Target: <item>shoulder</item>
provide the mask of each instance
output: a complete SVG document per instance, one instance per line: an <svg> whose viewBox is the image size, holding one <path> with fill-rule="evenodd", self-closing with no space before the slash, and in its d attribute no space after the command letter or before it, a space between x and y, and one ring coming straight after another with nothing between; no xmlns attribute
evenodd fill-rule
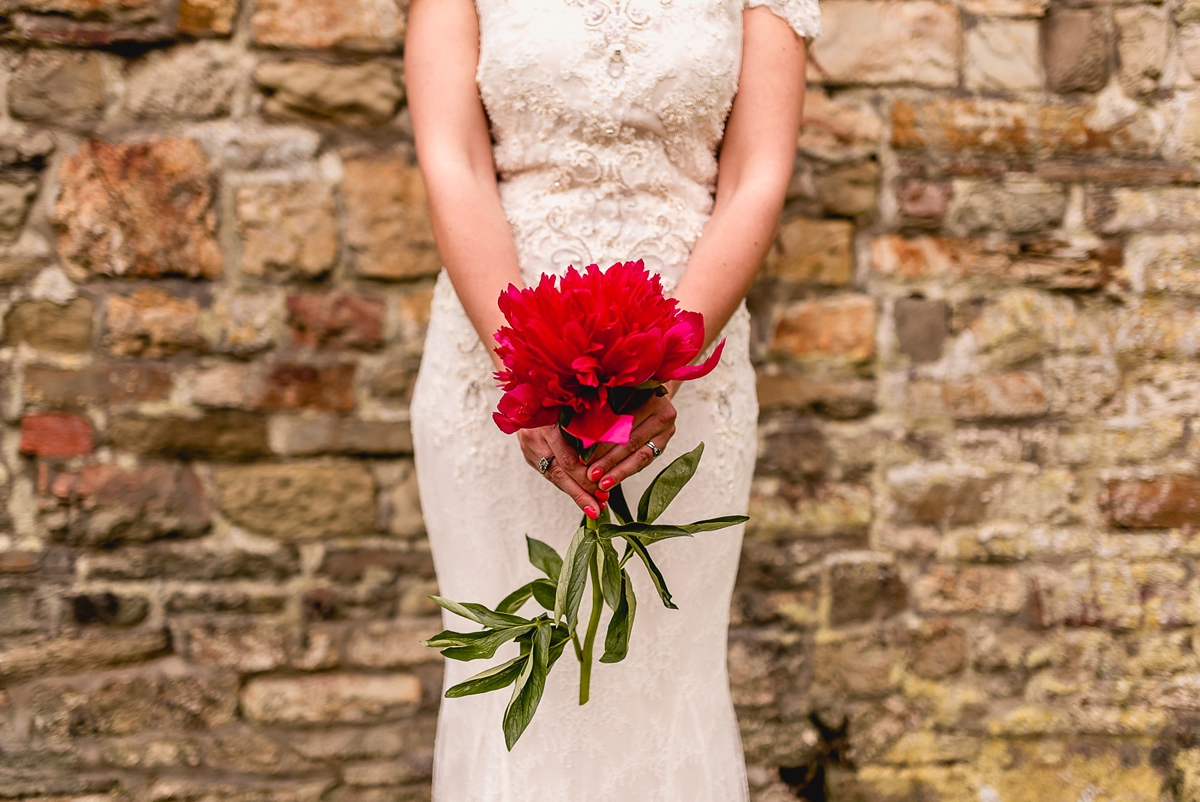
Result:
<svg viewBox="0 0 1200 802"><path fill-rule="evenodd" d="M765 7L786 21L800 37L808 44L820 34L820 13L818 0L743 0L745 9L760 7Z"/></svg>

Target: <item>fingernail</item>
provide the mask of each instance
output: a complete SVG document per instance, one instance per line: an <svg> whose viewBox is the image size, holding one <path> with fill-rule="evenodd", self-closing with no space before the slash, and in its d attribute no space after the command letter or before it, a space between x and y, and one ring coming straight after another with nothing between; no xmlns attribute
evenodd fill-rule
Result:
<svg viewBox="0 0 1200 802"><path fill-rule="evenodd" d="M601 502L600 507L600 512L604 512L607 506L606 503Z"/></svg>
<svg viewBox="0 0 1200 802"><path fill-rule="evenodd" d="M610 495L607 491L601 490L597 490L593 495L601 502L606 502L610 499Z"/></svg>
<svg viewBox="0 0 1200 802"><path fill-rule="evenodd" d="M596 481L603 475L603 471L601 467L597 466L593 467L589 473L589 477L592 481Z"/></svg>
<svg viewBox="0 0 1200 802"><path fill-rule="evenodd" d="M616 483L615 479L611 477L606 477L600 481L599 485L602 490L610 490Z"/></svg>
<svg viewBox="0 0 1200 802"><path fill-rule="evenodd" d="M594 521L598 517L599 513L596 509L590 506L584 508L585 515Z"/></svg>

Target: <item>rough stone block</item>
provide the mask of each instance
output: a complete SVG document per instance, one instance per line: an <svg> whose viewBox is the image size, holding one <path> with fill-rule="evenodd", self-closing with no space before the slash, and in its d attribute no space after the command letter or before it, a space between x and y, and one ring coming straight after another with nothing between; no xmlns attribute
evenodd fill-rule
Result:
<svg viewBox="0 0 1200 802"><path fill-rule="evenodd" d="M372 52L385 52L399 50L406 28L406 16L401 4L394 0L264 0L257 5L251 21L253 40L259 45L283 48L315 49L330 48Z"/></svg>
<svg viewBox="0 0 1200 802"><path fill-rule="evenodd" d="M1193 187L1161 187L1145 189L1121 188L1115 190L1110 197L1093 203L1093 213L1105 233L1138 233L1160 231L1188 231L1194 228L1196 219L1200 219L1200 189Z"/></svg>
<svg viewBox="0 0 1200 802"><path fill-rule="evenodd" d="M876 161L866 161L862 163L835 167L816 173L813 178L815 198L825 213L841 217L866 218L874 215L878 202L880 178L880 167Z"/></svg>
<svg viewBox="0 0 1200 802"><path fill-rule="evenodd" d="M248 275L281 279L313 279L321 277L330 271L336 262L339 246L332 187L328 183L312 181L290 184L269 184L239 187L237 194L238 227L242 235L242 271Z"/></svg>
<svg viewBox="0 0 1200 802"><path fill-rule="evenodd" d="M416 677L408 674L324 674L319 676L297 677L263 677L250 680L244 688L241 697L241 709L251 721L267 724L298 724L302 725L375 722L409 716L420 702L422 695L421 681Z"/></svg>
<svg viewBox="0 0 1200 802"><path fill-rule="evenodd" d="M1148 299L1137 306L1121 308L1113 313L1106 322L1110 327L1111 335L1118 354L1132 358L1170 356L1188 358L1200 353L1200 343L1197 339L1197 334L1200 330L1200 312L1189 305L1179 305L1169 302Z"/></svg>
<svg viewBox="0 0 1200 802"><path fill-rule="evenodd" d="M73 406L83 404L118 404L122 402L164 400L170 392L172 385L172 374L164 368L154 365L98 363L76 370L71 370L33 365L26 367L24 373L24 396L27 401L55 406Z"/></svg>
<svg viewBox="0 0 1200 802"><path fill-rule="evenodd" d="M199 330L199 305L194 299L176 297L156 288L145 288L127 296L109 295L106 307L106 327L104 339L109 352L116 356L153 358L173 355L182 351L195 350L202 346Z"/></svg>
<svg viewBox="0 0 1200 802"><path fill-rule="evenodd" d="M6 340L11 343L25 342L37 349L73 353L86 352L92 350L94 305L89 298L77 298L62 306L46 300L28 301L14 305L4 319Z"/></svg>
<svg viewBox="0 0 1200 802"><path fill-rule="evenodd" d="M288 632L286 625L276 621L257 619L229 619L219 618L184 623L179 626L179 639L181 643L181 652L190 662L235 670L244 673L255 673L273 670L286 665Z"/></svg>
<svg viewBox="0 0 1200 802"><path fill-rule="evenodd" d="M361 463L320 462L230 467L219 469L215 475L222 509L232 521L253 531L288 541L327 537L366 535L375 531L378 515L373 478Z"/></svg>
<svg viewBox="0 0 1200 802"><path fill-rule="evenodd" d="M892 520L898 523L945 525L960 525L980 522L986 518L992 490L997 484L998 479L977 468L959 467L941 463L922 464L915 463L890 470L886 477L891 490L894 507Z"/></svg>
<svg viewBox="0 0 1200 802"><path fill-rule="evenodd" d="M1107 83L1111 68L1111 35L1106 26L1103 12L1098 9L1055 8L1047 14L1042 24L1042 53L1049 89L1062 93L1100 91Z"/></svg>
<svg viewBox="0 0 1200 802"><path fill-rule="evenodd" d="M1114 10L1114 19L1118 32L1119 76L1122 84L1129 93L1136 96L1145 96L1154 92L1165 70L1169 47L1169 22L1167 9L1147 6L1133 6Z"/></svg>
<svg viewBox="0 0 1200 802"><path fill-rule="evenodd" d="M9 107L14 117L33 122L48 123L87 130L102 121L106 100L106 90L104 76L104 57L101 53L71 52L56 50L30 50L17 65L8 84Z"/></svg>
<svg viewBox="0 0 1200 802"><path fill-rule="evenodd" d="M1023 91L1041 89L1045 81L1039 53L1039 27L1037 21L1013 20L982 20L966 33L966 59L964 77L967 87L974 90Z"/></svg>
<svg viewBox="0 0 1200 802"><path fill-rule="evenodd" d="M116 448L142 454L184 459L230 459L235 460L269 455L266 420L262 416L246 412L229 410L213 412L199 418L171 417L143 417L131 415L117 416L109 425L109 439Z"/></svg>
<svg viewBox="0 0 1200 802"><path fill-rule="evenodd" d="M203 42L196 45L151 53L131 68L126 88L124 107L132 116L144 119L207 119L227 115L230 111L233 94L240 80L238 55L231 48L213 42Z"/></svg>
<svg viewBox="0 0 1200 802"><path fill-rule="evenodd" d="M415 467L413 463L406 460L396 465L393 489L385 496L385 512L390 532L401 537L416 538L425 534L424 519L422 513Z"/></svg>
<svg viewBox="0 0 1200 802"><path fill-rule="evenodd" d="M201 332L210 350L240 356L248 356L271 347L278 338L284 315L284 302L282 292L266 291L262 292L228 292L220 294L215 298L210 309L201 311Z"/></svg>
<svg viewBox="0 0 1200 802"><path fill-rule="evenodd" d="M846 559L833 563L829 569L830 606L829 611L829 624L835 627L889 617L904 610L907 600L907 589L895 566L877 559L870 559L865 556L861 559Z"/></svg>
<svg viewBox="0 0 1200 802"><path fill-rule="evenodd" d="M1200 78L1200 20L1181 25L1178 34L1178 38L1181 62L1189 74L1194 78Z"/></svg>
<svg viewBox="0 0 1200 802"><path fill-rule="evenodd" d="M1000 184L966 181L955 182L954 197L947 212L946 227L950 233L962 237L989 231L1006 231L1016 234L1032 234L1059 227L1062 221L1067 207L1067 191L1065 187L1034 180L1011 180Z"/></svg>
<svg viewBox="0 0 1200 802"><path fill-rule="evenodd" d="M1180 565L1169 563L1133 563L1122 561L1089 560L1062 568L1040 567L1031 578L1031 609L1035 621L1045 628L1059 625L1129 629L1144 625L1175 626L1196 623L1195 604L1188 598L1186 572Z"/></svg>
<svg viewBox="0 0 1200 802"><path fill-rule="evenodd" d="M860 161L877 153L883 141L884 129L883 121L876 110L868 104L841 96L831 99L828 93L819 87L811 87L806 96L803 122L798 141L798 149L804 155L827 162L835 163Z"/></svg>
<svg viewBox="0 0 1200 802"><path fill-rule="evenodd" d="M867 360L874 354L877 311L875 300L867 296L846 294L822 300L801 302L787 309L776 326L772 340L772 349L798 358L835 358L853 362Z"/></svg>
<svg viewBox="0 0 1200 802"><path fill-rule="evenodd" d="M39 629L44 623L39 615L37 598L31 590L0 589L0 636L9 636L21 634Z"/></svg>
<svg viewBox="0 0 1200 802"><path fill-rule="evenodd" d="M885 696L897 687L899 672L895 670L903 663L904 655L902 649L865 639L854 639L839 642L819 643L813 653L813 666L814 694L822 699L871 698Z"/></svg>
<svg viewBox="0 0 1200 802"><path fill-rule="evenodd" d="M39 185L37 181L0 181L0 242L11 244L17 240L25 223L31 206L38 193Z"/></svg>
<svg viewBox="0 0 1200 802"><path fill-rule="evenodd" d="M77 472L47 472L39 483L45 509L56 513L48 523L61 539L76 545L111 546L123 542L144 542L166 537L194 537L206 533L211 523L211 513L204 489L195 473L185 465L151 464L128 470L114 465L87 465Z"/></svg>
<svg viewBox="0 0 1200 802"><path fill-rule="evenodd" d="M936 182L909 178L900 183L897 189L897 199L899 208L907 223L927 227L938 227L948 208L953 195L953 185L947 182Z"/></svg>
<svg viewBox="0 0 1200 802"><path fill-rule="evenodd" d="M373 350L383 344L384 300L376 296L339 292L330 294L308 293L289 296L287 300L288 320L294 346L316 348Z"/></svg>
<svg viewBox="0 0 1200 802"><path fill-rule="evenodd" d="M949 415L960 420L1008 420L1042 416L1050 409L1044 385L1036 374L1020 371L1007 373L985 374L958 380L913 382L909 387L909 404L914 413L924 416Z"/></svg>
<svg viewBox="0 0 1200 802"><path fill-rule="evenodd" d="M21 420L21 436L19 449L22 454L48 458L60 458L89 455L93 450L94 434L91 424L85 419L76 415L61 413L43 413L24 416Z"/></svg>
<svg viewBox="0 0 1200 802"><path fill-rule="evenodd" d="M1101 503L1112 526L1130 529L1158 529L1200 525L1200 478L1180 475L1148 480L1112 480L1107 483Z"/></svg>
<svg viewBox="0 0 1200 802"><path fill-rule="evenodd" d="M72 621L83 626L99 625L112 626L134 626L144 621L149 611L149 602L144 596L119 595L107 591L81 594L70 597L69 601Z"/></svg>
<svg viewBox="0 0 1200 802"><path fill-rule="evenodd" d="M182 0L179 11L179 29L183 33L195 36L213 35L226 36L232 33L239 6L239 0Z"/></svg>
<svg viewBox="0 0 1200 802"><path fill-rule="evenodd" d="M58 638L31 645L0 649L0 680L7 684L47 675L75 673L145 660L168 651L169 641L164 630L110 632L78 638ZM34 729L39 728L35 720Z"/></svg>
<svg viewBox="0 0 1200 802"><path fill-rule="evenodd" d="M373 61L358 65L332 65L316 61L263 62L254 72L254 80L268 93L264 108L268 115L288 117L301 116L352 126L383 125L392 120L403 97L403 89L398 85L396 69L388 64Z"/></svg>
<svg viewBox="0 0 1200 802"><path fill-rule="evenodd" d="M298 416L274 416L270 424L270 441L274 452L287 456L313 456L327 454L341 454L371 456L389 456L411 454L413 450L411 428L407 423L387 421L370 421L338 416L306 414Z"/></svg>
<svg viewBox="0 0 1200 802"><path fill-rule="evenodd" d="M956 6L923 0L900 3L863 0L833 0L822 7L823 35L814 43L814 54L822 69L817 74L825 83L882 85L898 83L914 83L940 87L955 86L958 81L959 59L959 13Z"/></svg>
<svg viewBox="0 0 1200 802"><path fill-rule="evenodd" d="M267 375L264 390L258 401L258 406L265 410L282 411L311 409L335 412L350 412L356 407L356 401L353 384L356 367L352 362L321 366L285 363L272 366Z"/></svg>
<svg viewBox="0 0 1200 802"><path fill-rule="evenodd" d="M345 197L347 242L354 255L354 265L358 275L365 278L389 280L402 280L434 275L441 267L429 222L424 186L418 169L399 157L378 156L346 160L343 192Z"/></svg>
<svg viewBox="0 0 1200 802"><path fill-rule="evenodd" d="M94 580L132 580L165 579L204 582L247 580L281 581L299 573L298 560L294 552L281 547L271 551L247 551L225 542L201 540L187 543L161 543L144 546L128 546L113 552L104 552L89 557L81 567L81 575Z"/></svg>
<svg viewBox="0 0 1200 802"><path fill-rule="evenodd" d="M947 334L950 310L944 301L911 297L897 300L894 307L895 329L900 352L917 363L935 361L941 357L943 344Z"/></svg>
<svg viewBox="0 0 1200 802"><path fill-rule="evenodd" d="M425 619L393 622L378 622L360 625L352 629L347 638L344 648L344 660L346 665L357 668L376 669L400 668L430 662L437 662L439 658L436 651L422 645L421 641L428 639L442 630L441 619Z"/></svg>
<svg viewBox="0 0 1200 802"><path fill-rule="evenodd" d="M834 418L843 419L859 418L875 410L876 403L876 387L873 381L849 378L824 378L811 376L761 373L758 380L757 391L760 407L764 410L790 410L819 412Z"/></svg>
<svg viewBox="0 0 1200 802"><path fill-rule="evenodd" d="M221 274L223 258L214 238L215 218L212 208L212 173L206 156L197 143L187 139L162 139L130 144L114 144L90 141L64 160L59 177L63 189L55 209L55 221L60 231L60 254L68 271L81 280L93 275L148 277L179 275L195 278L215 278Z"/></svg>
<svg viewBox="0 0 1200 802"><path fill-rule="evenodd" d="M937 565L918 577L914 583L913 590L916 607L923 612L939 614L974 613L993 615L1015 614L1023 609L1026 599L1026 585L1018 570L1005 567L979 566L962 567Z"/></svg>
<svg viewBox="0 0 1200 802"><path fill-rule="evenodd" d="M837 286L844 286L853 279L853 248L854 228L851 222L840 220L817 220L801 217L786 222L780 230L775 246L768 255L765 267L766 274L776 276L788 281L807 282Z"/></svg>

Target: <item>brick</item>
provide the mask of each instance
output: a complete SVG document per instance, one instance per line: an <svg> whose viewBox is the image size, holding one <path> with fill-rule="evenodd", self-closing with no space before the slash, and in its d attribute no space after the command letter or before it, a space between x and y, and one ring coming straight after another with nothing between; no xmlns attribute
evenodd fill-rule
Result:
<svg viewBox="0 0 1200 802"><path fill-rule="evenodd" d="M934 227L938 227L949 206L950 201L953 196L953 186L946 182L936 182L910 178L900 183L897 189L897 199L900 210L908 224Z"/></svg>
<svg viewBox="0 0 1200 802"><path fill-rule="evenodd" d="M853 279L853 224L839 220L819 221L801 217L786 222L780 230L775 246L768 255L765 267L765 273L788 281L807 282L843 287Z"/></svg>
<svg viewBox="0 0 1200 802"><path fill-rule="evenodd" d="M286 780L282 779L239 781L223 781L165 777L156 779L148 790L146 798L151 802L319 802L327 798L326 793L334 784L332 777L304 780Z"/></svg>
<svg viewBox="0 0 1200 802"><path fill-rule="evenodd" d="M895 506L892 518L895 522L942 525L960 525L982 522L987 516L992 489L997 485L997 478L977 470L942 464L914 464L888 471L887 482L892 490L892 501Z"/></svg>
<svg viewBox="0 0 1200 802"><path fill-rule="evenodd" d="M146 660L169 650L169 642L163 630L150 630L103 634L78 638L60 638L43 641L34 645L0 649L0 680L8 684L50 674L67 674Z"/></svg>
<svg viewBox="0 0 1200 802"><path fill-rule="evenodd" d="M759 374L757 391L760 407L765 410L782 410L813 411L841 419L857 418L871 413L876 407L876 387L873 381L846 378L826 379L802 375Z"/></svg>
<svg viewBox="0 0 1200 802"><path fill-rule="evenodd" d="M9 636L21 634L39 629L42 625L40 618L37 599L33 592L26 590L8 590L0 589L0 636Z"/></svg>
<svg viewBox="0 0 1200 802"><path fill-rule="evenodd" d="M912 297L897 299L894 308L895 328L900 352L917 363L935 361L941 357L943 343L948 333L949 309L944 301Z"/></svg>
<svg viewBox="0 0 1200 802"><path fill-rule="evenodd" d="M36 181L5 182L0 182L0 242L11 243L16 241L23 227L32 204L37 195L39 186Z"/></svg>
<svg viewBox="0 0 1200 802"><path fill-rule="evenodd" d="M294 553L285 549L247 551L224 542L216 543L201 540L181 543L166 542L140 546L127 546L112 552L104 552L88 557L81 569L81 575L92 580L131 580L168 579L180 581L209 581L254 580L281 581L299 573L298 559Z"/></svg>
<svg viewBox="0 0 1200 802"><path fill-rule="evenodd" d="M960 420L1007 420L1034 417L1046 414L1050 407L1042 381L1037 375L1020 371L1008 373L986 374L958 380L938 382L932 381L916 381L909 386L909 401L914 413L921 415L949 415Z"/></svg>
<svg viewBox="0 0 1200 802"><path fill-rule="evenodd" d="M878 204L880 177L880 167L876 161L866 161L858 164L833 167L815 174L813 180L815 199L827 214L844 217L865 218L873 216Z"/></svg>
<svg viewBox="0 0 1200 802"><path fill-rule="evenodd" d="M953 199L947 212L946 227L950 233L962 237L977 233L1000 230L1018 234L1034 234L1057 228L1062 222L1067 207L1067 192L1065 187L1027 179L1013 179L1000 184L969 181L956 182Z"/></svg>
<svg viewBox="0 0 1200 802"><path fill-rule="evenodd" d="M856 295L842 295L823 300L802 302L787 309L776 327L772 340L772 349L799 358L833 357L853 361L864 361L874 355L875 343L876 313L875 301L871 297Z"/></svg>
<svg viewBox="0 0 1200 802"><path fill-rule="evenodd" d="M24 396L27 401L55 406L73 406L79 404L117 404L129 401L147 401L164 400L172 389L172 375L167 369L150 364L131 364L101 363L87 366L79 370L71 370L35 365L26 366L24 373Z"/></svg>
<svg viewBox="0 0 1200 802"><path fill-rule="evenodd" d="M877 153L884 137L884 122L872 106L841 95L832 99L823 88L813 86L808 92L805 99L803 124L798 139L798 150L807 156L831 162L857 161Z"/></svg>
<svg viewBox="0 0 1200 802"><path fill-rule="evenodd" d="M375 398L407 405L411 400L419 369L420 359L414 356L383 364L370 382L370 391Z"/></svg>
<svg viewBox="0 0 1200 802"><path fill-rule="evenodd" d="M251 20L252 36L256 44L270 47L311 49L332 48L371 52L385 52L398 50L402 42L406 26L405 14L396 0L273 0L264 0L258 4Z"/></svg>
<svg viewBox="0 0 1200 802"><path fill-rule="evenodd" d="M1136 235L1129 240L1125 250L1125 263L1135 289L1158 293L1180 293L1190 295L1200 295L1200 234L1168 234L1164 235Z"/></svg>
<svg viewBox="0 0 1200 802"><path fill-rule="evenodd" d="M800 483L822 477L830 466L831 458L827 439L823 432L809 420L800 419L771 426L763 432L763 445L760 450L756 473L760 475L777 476L791 483Z"/></svg>
<svg viewBox="0 0 1200 802"><path fill-rule="evenodd" d="M902 151L932 151L953 153L961 159L967 156L1021 158L1091 154L1139 157L1155 155L1161 143L1161 132L1146 118L1137 114L1122 117L1115 125L1104 124L1108 115L1096 115L1092 106L1071 103L1042 104L1003 100L930 97L920 102L897 100L892 107L892 145Z"/></svg>
<svg viewBox="0 0 1200 802"><path fill-rule="evenodd" d="M825 83L878 85L909 83L946 87L957 85L960 54L958 47L959 15L955 6L922 0L900 4L862 0L833 0L822 7L822 35L814 44L814 54L821 70L817 73Z"/></svg>
<svg viewBox="0 0 1200 802"><path fill-rule="evenodd" d="M965 239L923 236L909 238L899 235L886 235L871 242L871 265L876 273L898 280L913 281L942 276L969 277L999 283L1069 290L1095 289L1104 285L1110 278L1112 257L1104 250L1089 253L1086 257L1031 254L1022 255L1009 244L985 239Z"/></svg>
<svg viewBox="0 0 1200 802"><path fill-rule="evenodd" d="M285 363L275 365L270 368L265 381L265 388L257 403L262 409L280 411L310 409L339 412L351 412L356 405L353 381L357 365L350 363L321 366Z"/></svg>
<svg viewBox="0 0 1200 802"><path fill-rule="evenodd" d="M94 305L89 298L77 298L62 306L49 301L28 301L14 305L5 318L6 340L12 343L25 342L37 349L73 353L86 352L92 350Z"/></svg>
<svg viewBox="0 0 1200 802"><path fill-rule="evenodd" d="M241 79L237 54L231 48L212 42L203 42L196 45L151 53L131 68L123 106L131 115L143 119L208 119L227 115L230 111L233 94Z"/></svg>
<svg viewBox="0 0 1200 802"><path fill-rule="evenodd" d="M21 421L20 453L27 455L52 458L86 456L93 451L94 435L91 424L85 419L75 415L60 413L42 413L23 416Z"/></svg>
<svg viewBox="0 0 1200 802"><path fill-rule="evenodd" d="M240 356L246 356L268 349L275 344L284 314L284 303L282 292L266 291L262 292L231 292L218 295L214 300L210 309L201 312L201 330L209 350Z"/></svg>
<svg viewBox="0 0 1200 802"><path fill-rule="evenodd" d="M241 697L241 708L251 721L267 724L302 724L363 723L381 721L409 715L421 700L422 690L420 679L403 673L374 675L334 674L306 677L266 677L251 679L244 688Z"/></svg>
<svg viewBox="0 0 1200 802"><path fill-rule="evenodd" d="M1141 304L1116 310L1105 322L1110 326L1110 333L1118 354L1129 357L1162 356L1190 357L1200 353L1200 343L1197 339L1197 334L1200 330L1200 312L1189 305L1180 305L1169 302L1148 299Z"/></svg>
<svg viewBox="0 0 1200 802"><path fill-rule="evenodd" d="M854 639L845 641L818 644L813 654L814 692L819 698L835 698L847 696L851 698L872 698L886 695L896 687L897 679L893 668L903 662L903 651L897 648L865 639Z"/></svg>
<svg viewBox="0 0 1200 802"><path fill-rule="evenodd" d="M1104 357L1083 357L1066 356L1047 358L1044 364L1046 391L1050 411L1076 417L1083 417L1095 414L1101 406L1110 400L1121 387L1121 374L1111 359Z"/></svg>
<svg viewBox="0 0 1200 802"><path fill-rule="evenodd" d="M19 62L9 81L9 107L14 117L19 119L85 129L93 127L102 120L106 99L106 90L104 76L104 55L97 53L71 52L56 50L31 50Z"/></svg>
<svg viewBox="0 0 1200 802"><path fill-rule="evenodd" d="M199 306L196 300L176 297L155 288L145 288L127 296L117 295L109 296L106 307L106 328L104 338L109 352L116 356L153 358L173 355L182 351L195 350L202 346L199 330Z"/></svg>
<svg viewBox="0 0 1200 802"><path fill-rule="evenodd" d="M269 454L266 419L261 416L246 412L230 410L213 412L198 418L172 417L143 417L131 415L117 416L109 425L109 439L116 448L137 453L183 459L242 459Z"/></svg>
<svg viewBox="0 0 1200 802"><path fill-rule="evenodd" d="M306 759L316 761L335 760L342 761L386 758L400 756L433 743L433 717L418 717L400 724L389 724L361 727L330 727L313 731L296 731L290 735L290 746Z"/></svg>
<svg viewBox="0 0 1200 802"><path fill-rule="evenodd" d="M386 125L393 118L403 97L403 91L397 80L397 70L390 65L378 61L355 65L332 65L317 61L296 61L264 62L254 71L254 80L267 94L265 109L268 115L279 117L305 117L354 126Z"/></svg>
<svg viewBox="0 0 1200 802"><path fill-rule="evenodd" d="M329 548L317 572L321 575L329 577L333 582L347 584L358 583L372 575L383 577L389 582L401 575L432 576L428 549L417 545L410 545L406 548Z"/></svg>
<svg viewBox="0 0 1200 802"><path fill-rule="evenodd" d="M1168 15L1167 9L1144 7L1117 8L1113 13L1118 34L1119 77L1127 92L1136 96L1145 96L1155 91L1164 72L1169 48Z"/></svg>
<svg viewBox="0 0 1200 802"><path fill-rule="evenodd" d="M235 719L237 700L237 680L234 675L192 672L171 660L142 675L126 676L118 674L103 677L84 693L84 688L51 680L37 683L30 692L30 705L33 715L33 733L38 737L60 742L69 738L129 735L149 730L199 731L231 723Z"/></svg>
<svg viewBox="0 0 1200 802"><path fill-rule="evenodd" d="M178 275L194 278L217 278L221 273L223 258L214 238L215 218L212 207L212 173L206 156L196 142L186 139L162 139L130 144L114 144L90 141L64 160L59 177L63 188L54 213L63 265L79 280L92 275L147 277Z"/></svg>
<svg viewBox="0 0 1200 802"><path fill-rule="evenodd" d="M1113 191L1110 203L1102 207L1096 203L1096 215L1104 233L1139 233L1161 231L1187 231L1194 228L1195 221L1200 214L1200 188L1186 187L1161 187L1146 189L1128 189L1120 188ZM1109 211L1109 215L1103 215L1103 211Z"/></svg>
<svg viewBox="0 0 1200 802"><path fill-rule="evenodd" d="M149 601L143 596L118 595L108 591L81 594L70 597L69 601L72 621L83 626L97 625L112 626L134 626L143 622L149 613Z"/></svg>
<svg viewBox="0 0 1200 802"><path fill-rule="evenodd" d="M377 515L374 483L370 474L361 463L327 463L323 462L227 467L219 469L214 477L220 493L221 508L232 521L253 531L288 541L325 537L366 535L375 531Z"/></svg>
<svg viewBox="0 0 1200 802"><path fill-rule="evenodd" d="M76 472L47 473L44 481L40 481L44 510L57 512L48 522L59 538L76 545L111 546L124 542L145 542L162 538L196 537L205 533L211 524L211 513L201 481L189 467L177 465L153 464L128 470L114 465L88 465Z"/></svg>
<svg viewBox="0 0 1200 802"><path fill-rule="evenodd" d="M287 300L288 320L294 346L316 348L373 350L383 344L384 299L375 296L339 292L327 294L306 293L289 296Z"/></svg>
<svg viewBox="0 0 1200 802"><path fill-rule="evenodd" d="M399 157L375 156L346 159L343 191L345 200L347 242L353 255L355 270L360 277L387 280L403 280L433 275L441 268L429 221L424 186L418 169Z"/></svg>
<svg viewBox="0 0 1200 802"><path fill-rule="evenodd" d="M442 630L440 619L393 622L373 622L357 626L348 634L344 649L344 658L346 665L357 668L376 669L393 669L437 661L437 652L420 644Z"/></svg>
<svg viewBox="0 0 1200 802"><path fill-rule="evenodd" d="M966 62L963 78L967 87L977 91L982 90L1019 91L1041 89L1045 81L1042 70L1039 49L1039 26L1036 21L1014 20L981 20L965 34Z"/></svg>
<svg viewBox="0 0 1200 802"><path fill-rule="evenodd" d="M1178 35L1180 57L1184 67L1193 78L1200 78L1200 25L1196 21L1181 25Z"/></svg>
<svg viewBox="0 0 1200 802"><path fill-rule="evenodd" d="M829 574L830 604L829 613L829 624L835 627L889 617L904 610L907 600L907 589L895 566L864 556L864 559L846 559L830 565Z"/></svg>
<svg viewBox="0 0 1200 802"><path fill-rule="evenodd" d="M252 407L263 391L264 372L263 365L240 363L220 363L191 372L180 381L181 395L193 404L205 407L219 407L243 408Z"/></svg>
<svg viewBox="0 0 1200 802"><path fill-rule="evenodd" d="M411 454L413 450L411 427L406 423L395 421L370 421L331 415L306 414L298 416L274 416L270 425L270 441L273 452L287 456L312 456L330 454L339 454L365 456L390 456Z"/></svg>
<svg viewBox="0 0 1200 802"><path fill-rule="evenodd" d="M226 36L231 35L239 6L239 0L182 0L179 12L179 29L183 33L195 36L211 35Z"/></svg>
<svg viewBox="0 0 1200 802"><path fill-rule="evenodd" d="M1055 8L1047 14L1042 24L1042 52L1046 70L1048 87L1053 91L1063 93L1100 91L1107 83L1111 68L1111 35L1105 26L1102 10Z"/></svg>
<svg viewBox="0 0 1200 802"><path fill-rule="evenodd" d="M1031 610L1034 621L1043 628L1060 625L1128 629L1146 625L1170 626L1195 623L1196 615L1186 590L1186 572L1180 565L1169 563L1137 563L1089 560L1062 568L1040 567L1031 580Z"/></svg>
<svg viewBox="0 0 1200 802"><path fill-rule="evenodd" d="M965 668L967 661L967 640L965 634L958 628L948 627L938 627L914 648L910 663L913 672L924 679L937 680L958 674Z"/></svg>
<svg viewBox="0 0 1200 802"><path fill-rule="evenodd" d="M977 613L991 615L1015 614L1023 608L1026 598L1025 584L1017 570L1003 567L973 567L933 566L930 570L917 578L913 587L914 599L918 610L934 614Z"/></svg>
<svg viewBox="0 0 1200 802"><path fill-rule="evenodd" d="M395 484L385 497L385 511L389 531L395 535L408 538L416 538L424 535L425 531L415 466L412 462L406 460L395 464L395 474L391 478Z"/></svg>
<svg viewBox="0 0 1200 802"><path fill-rule="evenodd" d="M336 262L339 245L332 187L324 182L310 181L288 184L269 184L240 187L237 192L238 227L242 237L242 271L248 275L283 280L320 278L329 272Z"/></svg>
<svg viewBox="0 0 1200 802"><path fill-rule="evenodd" d="M210 619L183 624L179 628L182 654L192 663L230 669L245 673L255 673L273 670L286 665L288 629L282 623L266 620L244 619Z"/></svg>
<svg viewBox="0 0 1200 802"><path fill-rule="evenodd" d="M1178 475L1149 480L1110 480L1106 485L1102 505L1112 526L1130 529L1157 529L1187 526L1200 526L1200 478Z"/></svg>

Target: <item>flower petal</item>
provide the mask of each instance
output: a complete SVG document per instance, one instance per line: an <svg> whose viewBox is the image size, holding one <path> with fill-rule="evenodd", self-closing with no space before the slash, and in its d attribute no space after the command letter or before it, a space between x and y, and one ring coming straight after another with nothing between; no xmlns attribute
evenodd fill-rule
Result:
<svg viewBox="0 0 1200 802"><path fill-rule="evenodd" d="M718 363L726 341L722 340L717 346L711 356L703 364L696 366L685 366L677 369L664 378L668 381L676 380L685 381L697 379L707 375L714 369Z"/></svg>
<svg viewBox="0 0 1200 802"><path fill-rule="evenodd" d="M607 403L597 403L574 415L568 425L564 427L567 432L580 440L585 449L599 442L619 444L627 443L632 433L633 415L618 415L611 410Z"/></svg>

